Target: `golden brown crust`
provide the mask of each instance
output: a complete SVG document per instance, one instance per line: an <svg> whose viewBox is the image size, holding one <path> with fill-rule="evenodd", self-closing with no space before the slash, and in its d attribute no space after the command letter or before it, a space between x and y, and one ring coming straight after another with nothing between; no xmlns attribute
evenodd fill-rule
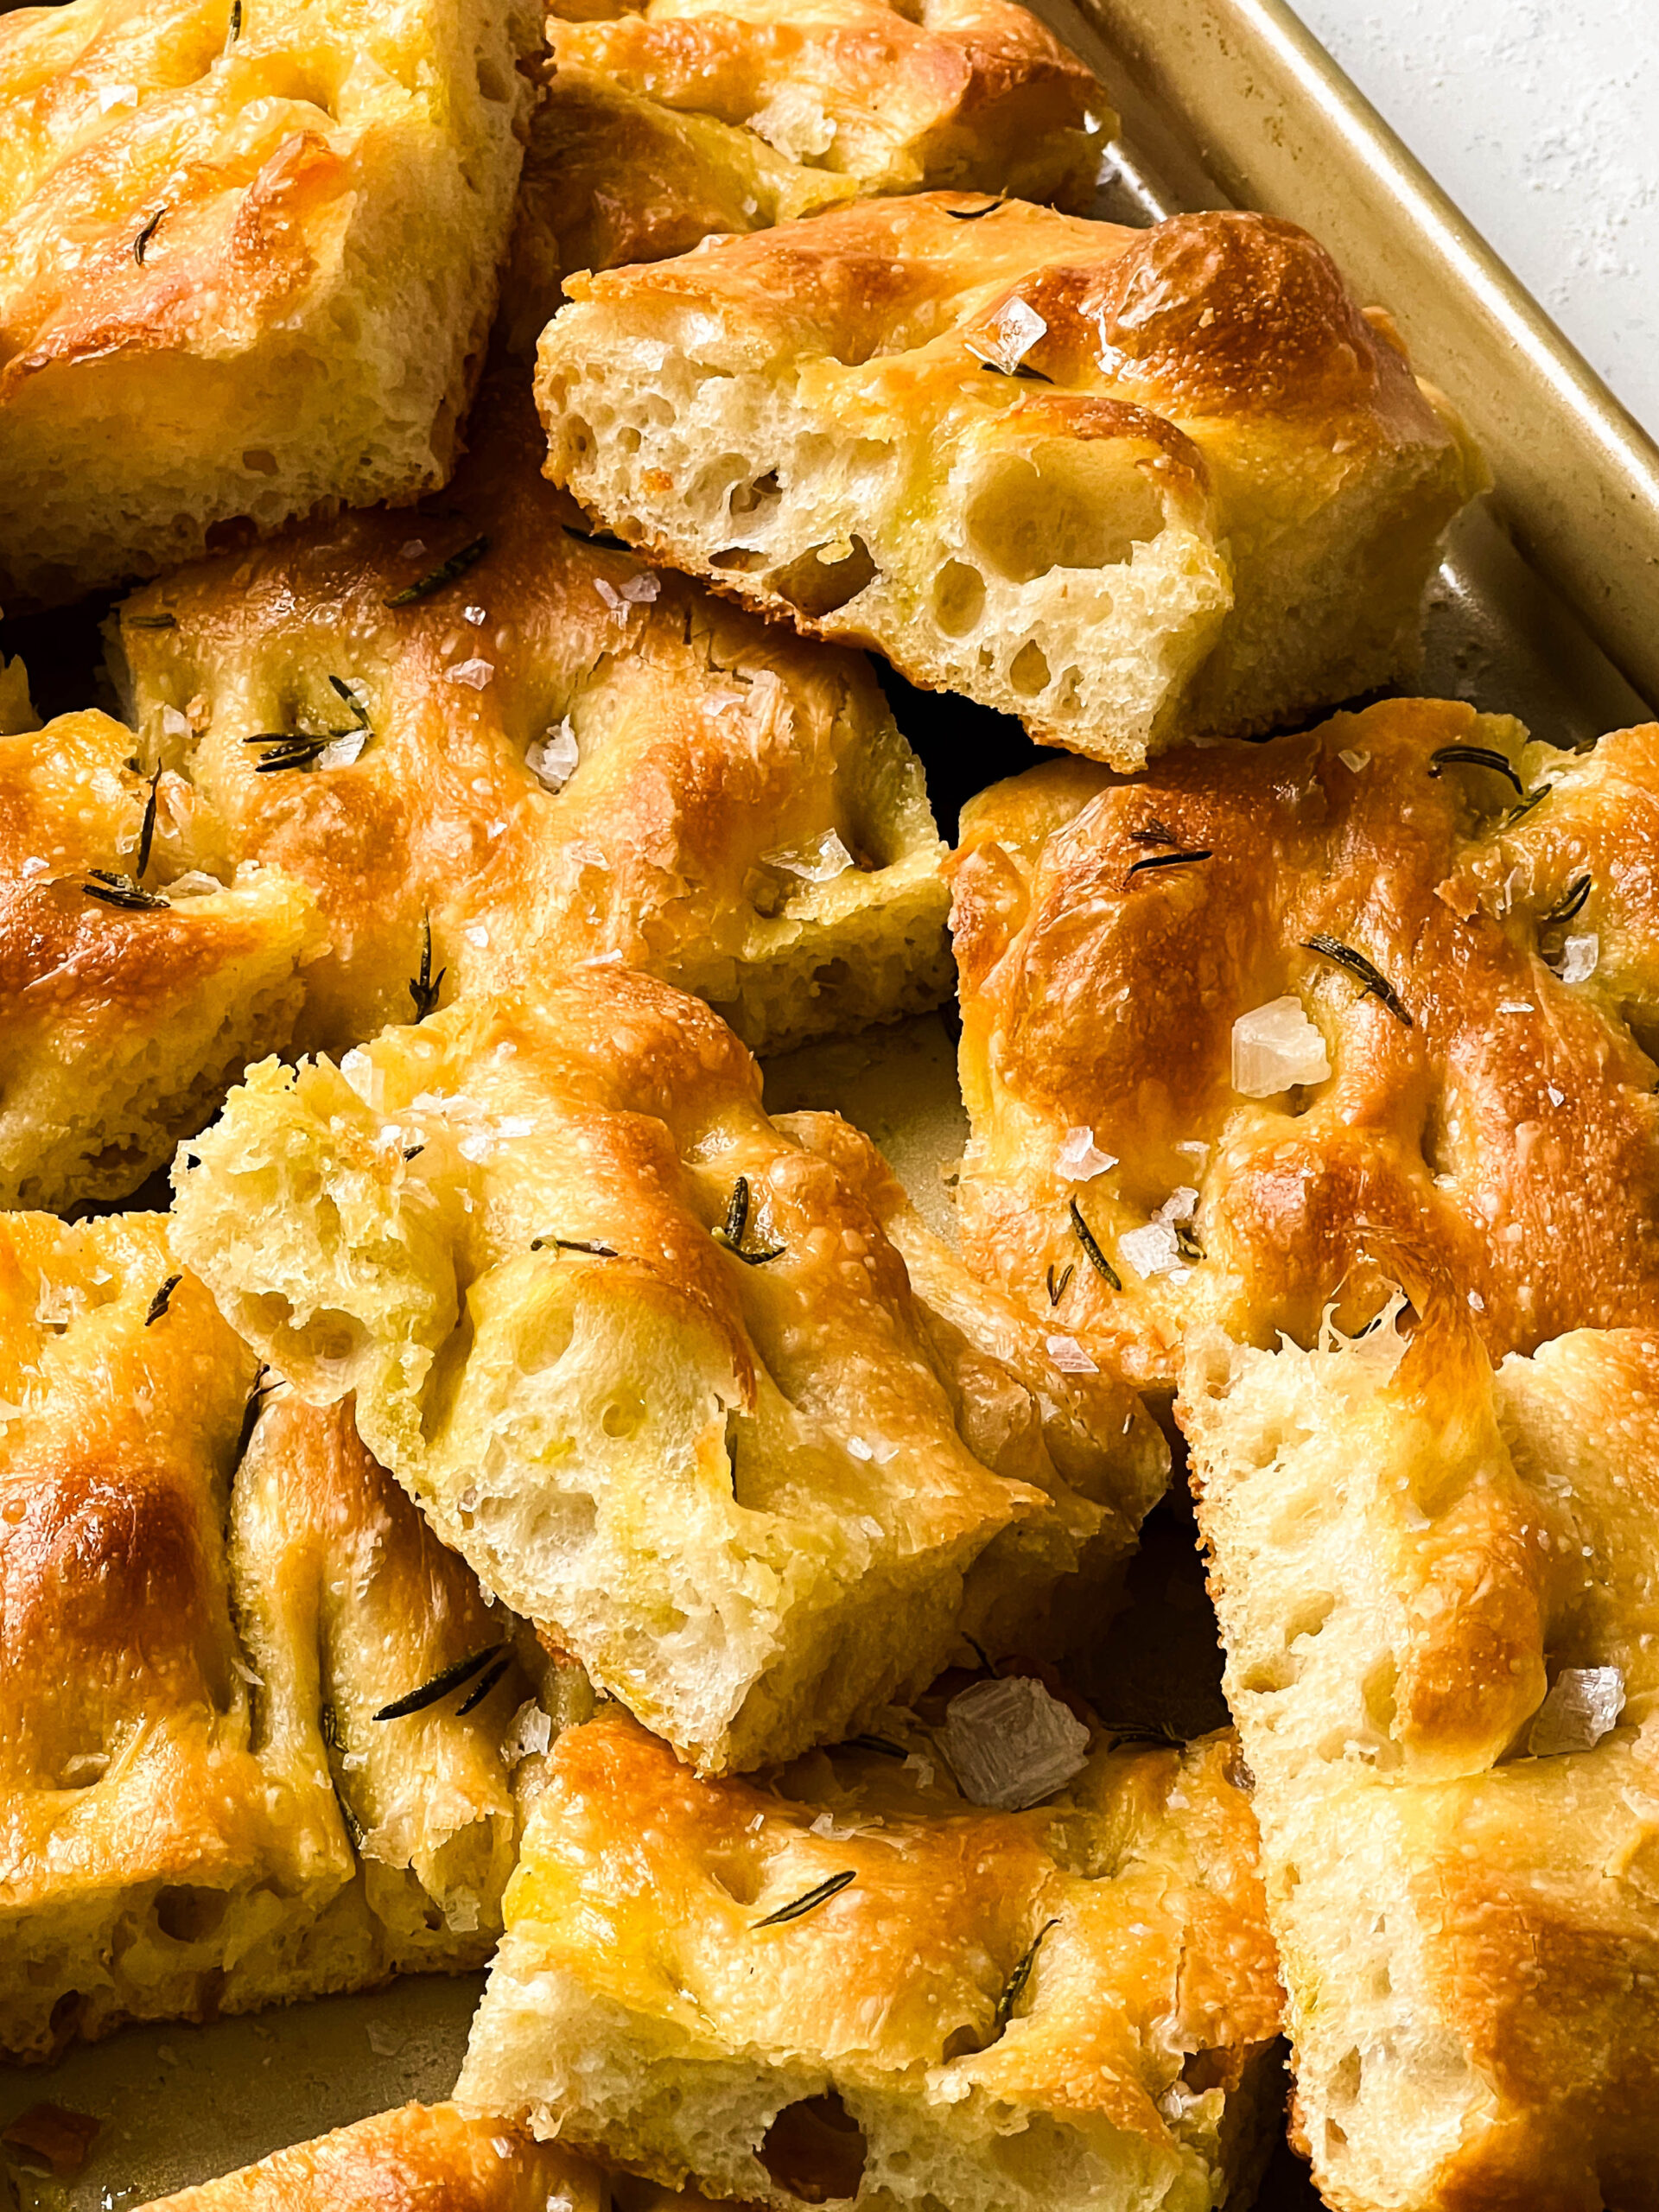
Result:
<svg viewBox="0 0 1659 2212"><path fill-rule="evenodd" d="M757 1048L928 1007L949 987L939 847L921 775L867 667L847 654L815 652L624 553L582 542L589 524L539 476L540 435L524 391L505 376L486 386L473 455L431 512L365 513L296 531L269 548L179 573L124 603L114 630L147 760L184 771L235 855L280 867L312 889L332 942L308 968L298 1045L337 1052L409 1015L427 919L445 994L492 988L515 973L615 953L717 1001ZM259 732L353 731L360 713L372 728L359 759L272 770ZM409 604L389 602L470 547L454 580ZM563 729L579 760L537 774L542 746Z"/></svg>
<svg viewBox="0 0 1659 2212"><path fill-rule="evenodd" d="M912 678L1019 714L1033 734L1133 769L1173 737L1198 731L1249 734L1406 672L1416 655L1417 604L1440 530L1484 479L1455 416L1358 308L1324 250L1296 226L1248 212L1182 215L1140 232L1027 207L933 193L859 203L661 261L576 277L542 342L537 390L550 436L550 473L632 542L805 629L878 645Z"/></svg>
<svg viewBox="0 0 1659 2212"><path fill-rule="evenodd" d="M213 530L271 527L322 502L411 497L446 474L488 323L533 92L517 64L540 42L528 0L384 10L344 0L319 10L278 0L246 0L235 25L227 0L71 0L66 7L13 9L0 23L0 470L14 493L0 563L0 594L54 600L202 551Z"/></svg>
<svg viewBox="0 0 1659 2212"><path fill-rule="evenodd" d="M554 2145L537 2144L496 2119L462 2116L454 2106L410 2104L277 2152L253 2165L143 2207L143 2212L545 2212L556 2202L575 2212L604 2212L609 2198L602 2176L584 2161Z"/></svg>
<svg viewBox="0 0 1659 2212"><path fill-rule="evenodd" d="M863 2133L861 2183L825 2192L872 2201L1078 2205L1220 2201L1216 2138L1226 2103L1259 2094L1250 2063L1277 2029L1280 1997L1262 1913L1250 1807L1230 1780L1230 1738L1215 1737L1185 1750L1096 1747L1076 1780L1035 1810L999 1813L965 1800L915 1715L883 1716L884 1751L850 1745L815 1755L760 1786L700 1781L624 1715L607 1715L561 1738L510 1893L508 1930L474 2033L458 2094L664 2182L786 2208L796 2202L780 2169L779 2108L832 2095ZM772 1928L760 1923L836 1876L838 1892ZM1005 1993L1041 1929L1022 1989Z"/></svg>
<svg viewBox="0 0 1659 2212"><path fill-rule="evenodd" d="M372 1712L512 1627L487 1611L466 1568L432 1542L409 1503L359 1446L347 1415L254 1396L257 1363L172 1256L163 1216L114 1217L71 1228L40 1214L0 1219L0 1608L5 1622L6 1690L0 1700L0 2015L6 2049L35 2058L132 2018L194 2018L377 1980L393 1969L475 1965L487 1955L516 1833L516 1809L498 1743L526 1682L513 1666L467 1720L448 1700L409 1719L376 1724Z"/></svg>
<svg viewBox="0 0 1659 2212"><path fill-rule="evenodd" d="M954 937L962 972L963 1088L975 1128L958 1195L965 1248L975 1263L1045 1309L1046 1268L1077 1263L1059 1316L1087 1343L1143 1382L1171 1379L1180 1332L1206 1320L1259 1344L1281 1329L1309 1344L1330 1300L1350 1328L1370 1318L1408 1252L1446 1270L1491 1352L1530 1348L1567 1329L1641 1322L1659 1294L1659 1108L1649 1050L1659 1011L1658 729L1609 735L1587 756L1526 744L1520 728L1454 702L1397 701L1270 743L1173 755L1133 784L1079 762L1048 765L984 794L968 808L954 870ZM1287 993L1316 1025L1334 1071L1329 1079L1257 1099L1232 1088L1234 1023ZM1197 1193L1184 1250L1171 1237L1161 1273L1142 1276L1121 1244L1183 1189ZM1364 956L1391 985L1411 1026L1306 942L1321 933ZM1119 1293L1085 1263L1067 1208L1075 1198L1124 1287ZM1077 1128L1117 1163L1097 1174L1066 1173L1058 1154ZM1446 746L1484 748L1498 765L1434 760ZM1208 853L1202 861L1129 870L1180 851ZM1592 969L1571 983L1560 972L1570 958ZM1520 816L1516 779L1539 803Z"/></svg>
<svg viewBox="0 0 1659 2212"><path fill-rule="evenodd" d="M175 774L156 785L155 830L141 893L130 888L150 791L131 765L133 733L98 711L62 715L44 729L0 737L0 1205L60 1206L125 1194L168 1159L179 1138L198 1128L250 1058L286 1044L302 998L301 967L318 942L312 903L300 882L272 868L236 870L227 863L193 791Z"/></svg>
<svg viewBox="0 0 1659 2212"><path fill-rule="evenodd" d="M1659 1333L1579 1330L1490 1370L1468 1310L1428 1265L1412 1290L1423 1317L1402 1342L1393 1321L1351 1345L1249 1351L1212 1334L1196 1339L1181 1397L1229 1657L1228 1686L1255 1782L1269 1898L1289 1987L1301 2121L1321 2191L1342 2210L1650 2205L1659 1936L1652 1867L1659 1700L1650 1563L1659 1535ZM1611 1700L1588 1726L1548 1716L1577 1681Z"/></svg>
<svg viewBox="0 0 1659 2212"><path fill-rule="evenodd" d="M912 1220L894 1231L945 1289L934 1306L880 1227L896 1198L869 1146L818 1118L775 1124L761 1110L759 1071L736 1038L704 1006L639 974L600 964L448 1008L346 1059L255 1070L179 1174L175 1235L238 1326L318 1402L355 1390L362 1434L485 1580L651 1723L714 1770L755 1764L855 1727L872 1705L926 1681L947 1656L965 1609L987 1635L1022 1634L1058 1575L1120 1554L1164 1479L1162 1442L1146 1413L1109 1373L1071 1397L1001 1299L979 1300L961 1267Z"/></svg>

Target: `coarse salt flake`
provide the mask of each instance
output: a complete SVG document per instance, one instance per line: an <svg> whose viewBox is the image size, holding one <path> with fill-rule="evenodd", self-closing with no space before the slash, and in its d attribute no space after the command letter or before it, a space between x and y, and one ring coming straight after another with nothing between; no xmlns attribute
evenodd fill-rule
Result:
<svg viewBox="0 0 1659 2212"><path fill-rule="evenodd" d="M480 690L488 685L493 675L493 664L480 658L474 658L455 664L446 671L446 680Z"/></svg>
<svg viewBox="0 0 1659 2212"><path fill-rule="evenodd" d="M1014 1675L978 1683L956 1696L947 1707L938 1741L969 1802L1006 1810L1024 1809L1054 1794L1080 1771L1087 1758L1090 1731L1034 1677Z"/></svg>
<svg viewBox="0 0 1659 2212"><path fill-rule="evenodd" d="M532 1699L521 1705L513 1716L501 1745L501 1758L509 1769L528 1757L543 1754L550 1749L553 1733L552 1718Z"/></svg>
<svg viewBox="0 0 1659 2212"><path fill-rule="evenodd" d="M834 880L855 865L852 855L835 830L830 828L809 845L763 854L761 864L811 883L824 883Z"/></svg>
<svg viewBox="0 0 1659 2212"><path fill-rule="evenodd" d="M365 2032L371 2049L377 2056L385 2057L397 2056L404 2049L405 2038L377 2022L371 2021L367 2026Z"/></svg>
<svg viewBox="0 0 1659 2212"><path fill-rule="evenodd" d="M1352 772L1357 773L1369 764L1371 755L1368 751L1344 748L1339 751L1338 757Z"/></svg>
<svg viewBox="0 0 1659 2212"><path fill-rule="evenodd" d="M219 880L203 871L191 870L169 881L166 887L168 897L173 899L219 893L226 887Z"/></svg>
<svg viewBox="0 0 1659 2212"><path fill-rule="evenodd" d="M1051 1334L1045 1338L1047 1354L1054 1367L1064 1374L1090 1374L1098 1372L1098 1367L1080 1343L1073 1337L1065 1334Z"/></svg>
<svg viewBox="0 0 1659 2212"><path fill-rule="evenodd" d="M646 604L657 601L660 591L660 579L654 574L647 572L637 575L628 580L621 588L621 596L624 601L634 604Z"/></svg>
<svg viewBox="0 0 1659 2212"><path fill-rule="evenodd" d="M1564 943L1560 977L1564 983L1575 984L1588 979L1594 972L1599 963L1599 936L1592 933L1567 937Z"/></svg>
<svg viewBox="0 0 1659 2212"><path fill-rule="evenodd" d="M1127 1233L1118 1240L1118 1252L1142 1280L1176 1274L1182 1268L1182 1257L1174 1228L1166 1222L1154 1221Z"/></svg>
<svg viewBox="0 0 1659 2212"><path fill-rule="evenodd" d="M317 755L316 766L321 769L333 769L353 765L360 756L368 740L369 732L359 728L345 733L331 741Z"/></svg>
<svg viewBox="0 0 1659 2212"><path fill-rule="evenodd" d="M480 626L487 619L486 608L480 605L468 604L463 609L463 619L474 626Z"/></svg>
<svg viewBox="0 0 1659 2212"><path fill-rule="evenodd" d="M191 725L188 718L181 710L171 706L164 706L162 711L161 721L163 735L171 738L188 738L191 734Z"/></svg>
<svg viewBox="0 0 1659 2212"><path fill-rule="evenodd" d="M1528 1750L1532 1756L1544 1757L1592 1749L1616 1726L1626 1698L1624 1671L1615 1665L1584 1669L1562 1669L1535 1716L1528 1737Z"/></svg>
<svg viewBox="0 0 1659 2212"><path fill-rule="evenodd" d="M986 335L970 347L979 358L1011 374L1034 345L1046 334L1048 327L1044 318L1027 302L1016 296L1007 300L989 323Z"/></svg>
<svg viewBox="0 0 1659 2212"><path fill-rule="evenodd" d="M1322 1033L1306 1015L1299 999L1288 994L1237 1017L1231 1030L1232 1086L1241 1096L1261 1098L1274 1096L1294 1085L1319 1083L1331 1077L1332 1069Z"/></svg>
<svg viewBox="0 0 1659 2212"><path fill-rule="evenodd" d="M1536 1010L1532 1001L1507 1000L1498 1002L1497 1011L1501 1014L1513 1014L1529 1013Z"/></svg>
<svg viewBox="0 0 1659 2212"><path fill-rule="evenodd" d="M1067 1131L1056 1155L1057 1167L1061 1173L1074 1180L1087 1181L1117 1165L1117 1157L1102 1150L1096 1146L1092 1130L1084 1127L1073 1127Z"/></svg>
<svg viewBox="0 0 1659 2212"><path fill-rule="evenodd" d="M525 752L525 767L549 792L556 794L562 791L579 764L579 750L569 720L564 719L541 738L532 741Z"/></svg>

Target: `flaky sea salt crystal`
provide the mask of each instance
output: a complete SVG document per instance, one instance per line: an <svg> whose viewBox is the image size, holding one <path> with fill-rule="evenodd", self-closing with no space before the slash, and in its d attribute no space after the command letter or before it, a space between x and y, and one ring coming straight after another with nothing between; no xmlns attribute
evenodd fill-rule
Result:
<svg viewBox="0 0 1659 2212"><path fill-rule="evenodd" d="M1083 1126L1069 1128L1055 1156L1058 1172L1072 1180L1087 1181L1116 1166L1117 1157L1098 1148L1092 1130Z"/></svg>
<svg viewBox="0 0 1659 2212"><path fill-rule="evenodd" d="M480 658L474 658L455 664L446 671L446 680L480 690L488 685L493 675L493 664Z"/></svg>
<svg viewBox="0 0 1659 2212"><path fill-rule="evenodd" d="M1528 1737L1528 1751L1541 1757L1590 1750L1616 1726L1624 1704L1625 1683L1623 1670L1615 1665L1585 1669L1562 1669L1534 1718Z"/></svg>
<svg viewBox="0 0 1659 2212"><path fill-rule="evenodd" d="M1184 1265L1174 1229L1167 1223L1155 1220L1122 1236L1118 1241L1118 1252L1140 1278L1147 1279L1173 1274Z"/></svg>
<svg viewBox="0 0 1659 2212"><path fill-rule="evenodd" d="M370 733L363 729L354 729L333 739L318 754L315 766L320 769L327 770L350 766L359 759L366 745Z"/></svg>
<svg viewBox="0 0 1659 2212"><path fill-rule="evenodd" d="M656 601L660 593L660 580L654 573L644 572L630 578L621 588L621 597L625 601L633 604L647 604Z"/></svg>
<svg viewBox="0 0 1659 2212"><path fill-rule="evenodd" d="M1099 1371L1096 1364L1079 1342L1071 1335L1058 1333L1046 1336L1046 1347L1049 1357L1055 1368L1062 1373L1075 1374L1092 1374Z"/></svg>
<svg viewBox="0 0 1659 2212"><path fill-rule="evenodd" d="M1588 979L1595 971L1599 959L1599 937L1593 932L1567 937L1565 941L1559 975L1564 983L1575 984Z"/></svg>
<svg viewBox="0 0 1659 2212"><path fill-rule="evenodd" d="M545 1754L551 1744L553 1732L552 1718L532 1699L521 1705L513 1716L501 1745L501 1758L510 1769L529 1756Z"/></svg>
<svg viewBox="0 0 1659 2212"><path fill-rule="evenodd" d="M1028 302L1016 296L1007 301L980 338L970 344L977 357L1010 374L1048 330L1046 321Z"/></svg>
<svg viewBox="0 0 1659 2212"><path fill-rule="evenodd" d="M371 2048L377 2056L385 2057L397 2056L404 2050L406 2039L377 2021L371 2021L365 2031Z"/></svg>
<svg viewBox="0 0 1659 2212"><path fill-rule="evenodd" d="M1294 1085L1321 1082L1330 1077L1332 1070L1322 1034L1306 1015L1299 999L1288 994L1237 1017L1231 1030L1232 1086L1241 1096L1261 1098L1274 1096Z"/></svg>
<svg viewBox="0 0 1659 2212"><path fill-rule="evenodd" d="M188 738L191 734L191 724L187 715L181 710L171 706L164 706L162 711L161 721L163 735L171 738Z"/></svg>
<svg viewBox="0 0 1659 2212"><path fill-rule="evenodd" d="M200 870L190 870L170 881L166 885L167 896L172 899L218 893L227 887L219 880Z"/></svg>
<svg viewBox="0 0 1659 2212"><path fill-rule="evenodd" d="M1020 1675L978 1683L950 1701L938 1740L965 1796L973 1803L1009 1810L1024 1809L1049 1796L1076 1776L1086 1761L1090 1732L1065 1705L1033 1678Z"/></svg>
<svg viewBox="0 0 1659 2212"><path fill-rule="evenodd" d="M468 604L463 609L463 619L474 626L481 626L487 618L486 609L483 606L476 604Z"/></svg>
<svg viewBox="0 0 1659 2212"><path fill-rule="evenodd" d="M786 81L779 86L766 104L747 119L747 127L790 161L808 161L828 152L836 135L837 124L827 113L822 103L802 86Z"/></svg>
<svg viewBox="0 0 1659 2212"><path fill-rule="evenodd" d="M524 765L546 791L556 794L563 789L579 763L579 751L570 721L567 718L527 747Z"/></svg>
<svg viewBox="0 0 1659 2212"><path fill-rule="evenodd" d="M815 884L834 880L855 865L853 856L836 830L830 828L809 845L770 852L761 856L763 865Z"/></svg>
<svg viewBox="0 0 1659 2212"><path fill-rule="evenodd" d="M480 1901L477 1893L467 1888L458 1888L445 1912L446 1922L452 1933L472 1933L476 1931L480 1920Z"/></svg>
<svg viewBox="0 0 1659 2212"><path fill-rule="evenodd" d="M1352 772L1357 773L1369 764L1371 755L1368 751L1344 748L1339 751L1338 757Z"/></svg>

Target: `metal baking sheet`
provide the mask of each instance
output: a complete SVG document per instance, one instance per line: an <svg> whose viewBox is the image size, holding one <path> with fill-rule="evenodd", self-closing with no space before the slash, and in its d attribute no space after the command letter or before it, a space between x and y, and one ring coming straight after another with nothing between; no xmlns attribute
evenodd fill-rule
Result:
<svg viewBox="0 0 1659 2212"><path fill-rule="evenodd" d="M1461 518L1430 598L1423 690L1521 715L1541 738L1573 744L1649 715L1644 699L1659 698L1659 454L1279 0L1035 0L1039 13L1096 66L1125 118L1098 212L1130 223L1202 206L1253 205L1305 223L1328 243L1365 298L1389 305L1408 335L1418 365L1448 389L1484 442L1499 481L1496 497ZM440 2098L451 2088L481 1980L411 1978L384 1990L212 2024L133 2029L47 2069L0 2069L0 2126L42 2097L96 2116L103 2125L82 2175L65 2184L0 2168L0 2208L9 2183L16 2212L115 2212L412 2096ZM881 1144L930 1222L949 1233L948 1173L965 1130L946 1029L931 1018L863 1039L814 1046L768 1070L768 1104L840 1108ZM1113 1638L1108 1663L1140 1666L1149 1694L1214 1699L1213 1635L1179 1515L1160 1514L1130 1590L1133 1633ZM1035 757L1020 734L998 718L894 687L898 714L925 759L943 829L969 791ZM1283 2152L1262 2189L1260 2212L1298 2212L1315 2202L1298 2162ZM79 704L56 671L37 667L37 698Z"/></svg>

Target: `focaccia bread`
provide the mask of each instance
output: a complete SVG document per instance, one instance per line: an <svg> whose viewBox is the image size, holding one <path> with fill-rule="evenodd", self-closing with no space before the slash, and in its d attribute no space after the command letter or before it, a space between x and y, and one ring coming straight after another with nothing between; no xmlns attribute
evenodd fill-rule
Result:
<svg viewBox="0 0 1659 2212"><path fill-rule="evenodd" d="M676 256L712 234L748 232L859 198L940 187L1004 193L1085 213L1092 203L1103 148L1117 122L1092 73L1033 14L1007 0L926 0L900 7L885 0L817 0L805 8L779 0L651 0L638 7L569 2L549 12L550 85L532 122L513 241L507 308L514 334L531 347L558 302L565 274Z"/></svg>
<svg viewBox="0 0 1659 2212"><path fill-rule="evenodd" d="M1408 1334L1395 1304L1357 1340L1328 1330L1314 1349L1249 1350L1210 1330L1194 1341L1181 1400L1229 1660L1227 1687L1255 1785L1271 1913L1283 1959L1298 2082L1298 2126L1325 2199L1344 2212L1429 2212L1456 2205L1569 2212L1659 2205L1651 2132L1659 2101L1659 1637L1652 1564L1659 1546L1659 1331L1578 1331L1491 1367L1457 1294L1410 1285L1421 1319Z"/></svg>
<svg viewBox="0 0 1659 2212"><path fill-rule="evenodd" d="M579 277L541 341L537 388L549 435L549 474L627 540L803 628L876 645L910 678L1019 715L1033 735L1132 768L1179 734L1253 732L1405 674L1416 662L1420 599L1445 525L1484 480L1478 459L1445 401L1415 378L1386 317L1362 315L1323 250L1294 226L1246 212L1180 215L1142 232L963 194L937 193L862 203L658 264Z"/></svg>
<svg viewBox="0 0 1659 2212"><path fill-rule="evenodd" d="M0 548L0 598L54 602L194 556L238 530L266 531L320 505L410 499L446 476L489 325L534 91L518 65L541 44L532 0L414 0L395 10L351 0L73 0L0 14L0 473L8 496Z"/></svg>
<svg viewBox="0 0 1659 2212"><path fill-rule="evenodd" d="M1584 754L1529 743L1519 726L1452 702L1391 701L1294 737L1172 754L1132 784L1080 761L1050 763L981 795L964 811L953 918L963 1003L962 1077L972 1126L957 1198L969 1260L1145 1385L1173 1381L1181 1332L1206 1322L1263 1346L1281 1330L1312 1344L1328 1303L1350 1331L1372 1317L1397 1273L1396 1248L1437 1255L1494 1357L1579 1327L1640 1324L1659 1310L1659 727L1616 733Z"/></svg>
<svg viewBox="0 0 1659 2212"><path fill-rule="evenodd" d="M517 994L460 1002L345 1059L257 1067L176 1169L175 1243L238 1330L318 1403L353 1393L361 1435L491 1589L703 1768L744 1768L840 1737L938 1671L962 1629L1025 1641L1058 1577L1120 1558L1165 1480L1163 1439L1136 1399L1108 1373L1063 1374L1000 1294L977 1291L940 1246L925 1265L954 1278L949 1294L913 1286L881 1220L915 1249L928 1232L906 1221L872 1147L833 1122L770 1122L750 1055L704 1006L639 974L599 965Z"/></svg>
<svg viewBox="0 0 1659 2212"><path fill-rule="evenodd" d="M454 2106L410 2104L276 2152L258 2163L143 2207L140 2212L612 2212L608 2181L600 2170L558 2145L537 2143L494 2117L464 2117Z"/></svg>
<svg viewBox="0 0 1659 2212"><path fill-rule="evenodd" d="M456 2098L656 2178L784 2212L826 2199L972 2212L1198 2212L1249 2190L1275 2110L1280 1991L1264 1917L1250 1803L1234 1782L1230 1735L1178 1747L1116 1746L1077 1724L1068 1778L1003 1810L963 1794L945 1759L954 1704L940 1732L892 1713L880 1738L812 1757L761 1786L700 1780L626 1716L609 1713L559 1738L508 1894L508 1924L471 2037Z"/></svg>
<svg viewBox="0 0 1659 2212"><path fill-rule="evenodd" d="M346 1409L317 1411L272 1383L169 1251L163 1216L130 1215L68 1226L41 1214L5 1214L0 1226L0 2049L35 2059L133 2018L195 2018L375 1982L395 1970L475 1967L489 1956L518 1820L502 1740L531 1687L512 1649L515 1624L491 1605L358 1440ZM489 1658L435 1698L433 1680L491 1646ZM429 1695L404 1717L375 1717L423 1687ZM519 1732L544 1748L552 1722Z"/></svg>
<svg viewBox="0 0 1659 2212"><path fill-rule="evenodd" d="M86 711L0 738L0 1206L59 1208L126 1195L169 1158L179 1139L200 1128L249 1061L287 1045L303 994L302 965L319 946L313 899L301 881L275 868L232 865L190 787L175 772L152 782L133 767L134 733L99 712Z"/></svg>
<svg viewBox="0 0 1659 2212"><path fill-rule="evenodd" d="M176 574L124 602L111 632L145 759L188 773L236 856L280 865L313 890L331 943L308 970L296 1049L340 1052L412 1014L423 971L448 996L612 953L712 1000L758 1050L928 1007L950 989L942 853L921 773L867 665L851 654L816 651L602 543L538 473L542 439L526 395L504 377L486 385L474 424L474 453L430 512L359 514L293 531L275 545Z"/></svg>

